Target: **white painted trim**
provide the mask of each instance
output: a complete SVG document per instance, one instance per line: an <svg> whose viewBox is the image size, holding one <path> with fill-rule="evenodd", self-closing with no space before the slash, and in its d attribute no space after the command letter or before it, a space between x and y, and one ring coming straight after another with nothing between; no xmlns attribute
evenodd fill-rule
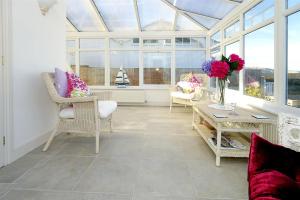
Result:
<svg viewBox="0 0 300 200"><path fill-rule="evenodd" d="M89 3L89 5L93 11L93 12L96 16L96 18L103 27L104 27L105 31L107 31L108 33L109 30L107 26L104 21L102 16L98 10L97 6L96 6L94 1L93 0L89 0L89 2L85 1L88 5Z"/></svg>

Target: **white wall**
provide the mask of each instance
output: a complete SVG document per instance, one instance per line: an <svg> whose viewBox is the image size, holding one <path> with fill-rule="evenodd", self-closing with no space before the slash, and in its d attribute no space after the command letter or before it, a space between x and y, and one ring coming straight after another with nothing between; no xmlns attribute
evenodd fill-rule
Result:
<svg viewBox="0 0 300 200"><path fill-rule="evenodd" d="M47 71L54 71L54 68L63 66L65 62L65 5L63 0L61 0L53 7L49 11L45 16L42 15L38 6L37 0L12 0L12 21L11 28L12 32L11 41L12 52L11 59L12 67L11 72L12 82L12 104L13 114L12 118L13 133L10 133L10 162L25 154L45 141L47 134L55 125L56 113L55 106L50 100L47 92L41 78L40 73Z"/></svg>

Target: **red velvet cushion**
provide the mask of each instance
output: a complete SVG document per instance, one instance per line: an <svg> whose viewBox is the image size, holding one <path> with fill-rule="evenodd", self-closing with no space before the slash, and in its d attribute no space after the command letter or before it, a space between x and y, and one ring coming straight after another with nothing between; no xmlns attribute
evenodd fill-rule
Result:
<svg viewBox="0 0 300 200"><path fill-rule="evenodd" d="M251 180L250 185L250 199L253 200L261 199L263 196L264 198L263 199L271 199L269 198L293 200L300 199L300 189L299 187L294 180L283 174L277 171L273 170L271 171L270 171L254 175Z"/></svg>
<svg viewBox="0 0 300 200"><path fill-rule="evenodd" d="M277 145L271 143L255 134L252 134L248 168L248 179L249 179L256 174L266 171L275 170L280 172L288 176L294 180L299 179L300 173L300 153L284 147Z"/></svg>

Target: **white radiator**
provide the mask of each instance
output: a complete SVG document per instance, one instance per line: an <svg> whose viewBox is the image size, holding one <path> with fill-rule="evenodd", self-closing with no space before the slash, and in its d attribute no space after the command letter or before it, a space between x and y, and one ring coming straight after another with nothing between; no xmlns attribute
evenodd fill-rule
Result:
<svg viewBox="0 0 300 200"><path fill-rule="evenodd" d="M274 124L267 124L263 126L263 134L264 138L273 143L277 144L279 143L278 128L276 123L276 125Z"/></svg>
<svg viewBox="0 0 300 200"><path fill-rule="evenodd" d="M122 91L118 90L112 90L112 99L118 102L119 103L145 103L146 99L145 98L145 92L141 90L126 90Z"/></svg>

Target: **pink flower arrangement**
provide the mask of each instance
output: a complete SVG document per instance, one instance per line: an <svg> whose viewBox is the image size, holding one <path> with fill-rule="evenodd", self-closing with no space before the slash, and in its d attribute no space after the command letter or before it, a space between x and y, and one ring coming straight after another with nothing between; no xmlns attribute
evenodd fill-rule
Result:
<svg viewBox="0 0 300 200"><path fill-rule="evenodd" d="M207 61L202 64L202 69L208 76L217 78L227 80L228 76L230 76L231 75L233 71L239 71L243 69L245 63L244 60L237 55L236 54L232 54L227 58L222 55L222 59L220 61L216 60Z"/></svg>

